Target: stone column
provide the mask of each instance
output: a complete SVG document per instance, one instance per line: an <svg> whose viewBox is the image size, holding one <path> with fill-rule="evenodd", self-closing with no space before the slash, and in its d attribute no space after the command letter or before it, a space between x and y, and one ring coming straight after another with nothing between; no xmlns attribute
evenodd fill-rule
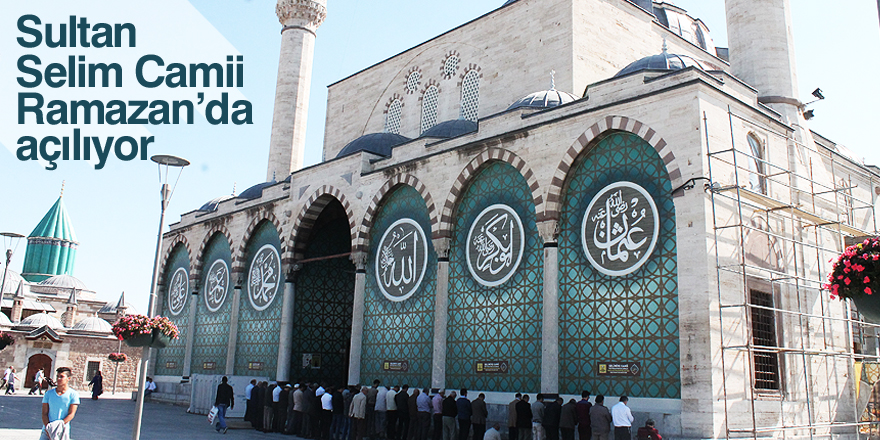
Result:
<svg viewBox="0 0 880 440"><path fill-rule="evenodd" d="M559 389L559 332L558 277L558 222L554 220L548 220L538 224L538 230L544 242L543 316L542 335L541 392L547 394L557 394Z"/></svg>
<svg viewBox="0 0 880 440"><path fill-rule="evenodd" d="M362 351L363 330L364 326L365 300L366 264L367 256L367 252L353 252L351 258L356 267L356 274L353 304L353 310L350 349L348 384L354 384L360 383L360 371Z"/></svg>
<svg viewBox="0 0 880 440"><path fill-rule="evenodd" d="M244 282L244 274L239 274L235 284L230 322L229 338L227 348L227 356L225 368L225 374L229 376L234 374L235 355L237 341L238 325L242 292L242 285Z"/></svg>
<svg viewBox="0 0 880 440"><path fill-rule="evenodd" d="M198 281L191 280L191 285L193 285L193 289L190 298L187 332L184 358L182 376L187 378L191 375L192 359L197 314L199 295L198 296L199 286Z"/></svg>
<svg viewBox="0 0 880 440"><path fill-rule="evenodd" d="M275 100L267 175L267 181L274 179L280 181L285 179L291 172L302 168L305 142L305 135L314 48L317 28L321 25L326 16L326 0L277 0L276 13L283 27Z"/></svg>
<svg viewBox="0 0 880 440"><path fill-rule="evenodd" d="M437 282L435 292L434 324L433 347L431 387L441 389L445 388L447 345L448 307L449 273L449 254L451 239L446 238L433 239L433 246L437 256Z"/></svg>
<svg viewBox="0 0 880 440"><path fill-rule="evenodd" d="M288 381L289 377L292 346L294 305L295 299L295 274L300 268L299 264L294 263L291 268L286 277L282 301L282 311L279 340L279 350L277 362L277 381Z"/></svg>

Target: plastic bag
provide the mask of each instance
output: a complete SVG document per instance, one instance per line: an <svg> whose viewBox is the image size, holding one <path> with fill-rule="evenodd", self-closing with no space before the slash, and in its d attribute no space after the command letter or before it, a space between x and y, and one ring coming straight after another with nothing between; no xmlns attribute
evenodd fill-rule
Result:
<svg viewBox="0 0 880 440"><path fill-rule="evenodd" d="M219 411L217 407L216 406L212 406L212 408L207 417L208 419L209 424L214 424L215 420L216 417Z"/></svg>

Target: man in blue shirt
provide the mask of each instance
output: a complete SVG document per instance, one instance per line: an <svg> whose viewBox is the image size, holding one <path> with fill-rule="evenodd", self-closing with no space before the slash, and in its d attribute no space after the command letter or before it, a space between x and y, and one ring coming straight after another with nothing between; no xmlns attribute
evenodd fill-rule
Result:
<svg viewBox="0 0 880 440"><path fill-rule="evenodd" d="M459 433L458 440L467 440L469 436L471 423L472 409L472 405L470 401L467 397L467 389L462 388L460 391L460 398L456 401L458 422L459 426Z"/></svg>
<svg viewBox="0 0 880 440"><path fill-rule="evenodd" d="M69 388L69 382L71 374L70 368L66 367L61 367L56 370L56 379L57 383L56 388L49 390L44 394L42 402L42 419L44 427L41 433L41 440L50 440L51 437L47 431L48 430L52 431L51 423L60 421L67 426L74 417L80 402L79 396L74 390ZM69 429L69 426L64 427Z"/></svg>

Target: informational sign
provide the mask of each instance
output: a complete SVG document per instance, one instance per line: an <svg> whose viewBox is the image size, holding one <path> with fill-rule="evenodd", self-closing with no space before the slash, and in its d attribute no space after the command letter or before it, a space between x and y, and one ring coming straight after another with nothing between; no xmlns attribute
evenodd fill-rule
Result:
<svg viewBox="0 0 880 440"><path fill-rule="evenodd" d="M249 370L258 371L263 370L264 366L263 362L248 362L248 368Z"/></svg>
<svg viewBox="0 0 880 440"><path fill-rule="evenodd" d="M640 362L599 362L597 365L596 374L600 376L639 376L641 371Z"/></svg>
<svg viewBox="0 0 880 440"><path fill-rule="evenodd" d="M168 287L168 310L170 314L175 316L181 313L186 303L188 295L189 281L188 273L185 268L181 267L174 272Z"/></svg>
<svg viewBox="0 0 880 440"><path fill-rule="evenodd" d="M509 205L497 204L488 207L479 214L473 223L468 234L466 256L468 269L477 282L485 286L491 287L500 285L507 281L516 271L523 255L524 245L523 225L519 216Z"/></svg>
<svg viewBox="0 0 880 440"><path fill-rule="evenodd" d="M382 367L383 371L390 372L407 372L409 368L409 364L408 361L384 361Z"/></svg>
<svg viewBox="0 0 880 440"><path fill-rule="evenodd" d="M482 374L504 374L508 373L509 369L508 361L477 361L475 364L475 372Z"/></svg>
<svg viewBox="0 0 880 440"><path fill-rule="evenodd" d="M302 360L302 369L321 369L322 360L320 354L303 353Z"/></svg>
<svg viewBox="0 0 880 440"><path fill-rule="evenodd" d="M593 267L601 273L611 276L625 276L639 269L649 258L656 244L659 233L659 223L658 212L653 199L645 189L632 182L621 181L606 186L592 199L584 215L582 225L582 243L587 257Z"/></svg>
<svg viewBox="0 0 880 440"><path fill-rule="evenodd" d="M208 272L205 285L205 299L207 308L212 312L217 312L222 306L226 298L229 284L229 272L227 263L222 259L217 259L211 266Z"/></svg>
<svg viewBox="0 0 880 440"><path fill-rule="evenodd" d="M250 302L256 311L261 311L266 309L273 303L281 284L281 267L279 254L276 248L270 244L266 244L259 249L252 262L248 278L248 295Z"/></svg>
<svg viewBox="0 0 880 440"><path fill-rule="evenodd" d="M168 369L173 369L177 368L177 363L172 361L171 361L165 363L165 368Z"/></svg>
<svg viewBox="0 0 880 440"><path fill-rule="evenodd" d="M380 290L388 300L396 302L404 301L412 296L419 287L426 270L427 258L427 240L421 227L415 220L408 218L402 218L393 223L384 233L377 249L375 268L377 281Z"/></svg>
<svg viewBox="0 0 880 440"><path fill-rule="evenodd" d="M216 368L216 363L214 362L203 362L203 364L202 368L205 370L215 370Z"/></svg>

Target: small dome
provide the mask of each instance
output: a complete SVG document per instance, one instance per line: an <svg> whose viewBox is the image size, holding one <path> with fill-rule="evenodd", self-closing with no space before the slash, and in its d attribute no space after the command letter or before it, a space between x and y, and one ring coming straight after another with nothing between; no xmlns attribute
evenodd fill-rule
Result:
<svg viewBox="0 0 880 440"><path fill-rule="evenodd" d="M448 139L469 133L475 132L478 130L478 126L477 122L463 119L457 119L443 122L435 125L421 134L420 138L428 137Z"/></svg>
<svg viewBox="0 0 880 440"><path fill-rule="evenodd" d="M262 197L263 188L274 185L278 182L272 181L266 182L255 185L247 189L240 194L238 198L249 200L256 199Z"/></svg>
<svg viewBox="0 0 880 440"><path fill-rule="evenodd" d="M27 327L36 329L45 326L55 330L64 329L63 325L57 318L45 313L37 313L22 320L16 327Z"/></svg>
<svg viewBox="0 0 880 440"><path fill-rule="evenodd" d="M201 211L211 212L216 211L220 203L227 200L233 199L236 197L229 195L218 197L211 200L202 205L198 210Z"/></svg>
<svg viewBox="0 0 880 440"><path fill-rule="evenodd" d="M112 333L112 327L110 323L103 319L92 316L93 317L88 317L78 322L68 333L88 333L93 334L97 333L104 334L108 334Z"/></svg>
<svg viewBox="0 0 880 440"><path fill-rule="evenodd" d="M14 294L18 288L19 284L24 281L20 274L10 269L9 268L6 272L5 280L4 284L0 290L0 293L5 294ZM0 267L0 280L3 276L3 271Z"/></svg>
<svg viewBox="0 0 880 440"><path fill-rule="evenodd" d="M623 76L639 71L645 70L674 71L680 70L694 66L699 68L705 70L703 63L691 57L684 55L671 54L665 51L663 53L642 58L628 65L614 76L615 78Z"/></svg>
<svg viewBox="0 0 880 440"><path fill-rule="evenodd" d="M506 6L519 0L508 0L502 5L503 6L501 7Z"/></svg>
<svg viewBox="0 0 880 440"><path fill-rule="evenodd" d="M363 151L387 157L391 156L391 152L394 147L410 141L412 139L393 133L372 133L361 136L348 144L337 154L337 158L348 156Z"/></svg>
<svg viewBox="0 0 880 440"><path fill-rule="evenodd" d="M12 326L12 322L11 321L7 316L7 315L1 312L0 313L0 326Z"/></svg>
<svg viewBox="0 0 880 440"><path fill-rule="evenodd" d="M571 102L576 101L578 98L571 94L566 92L556 90L552 88L549 90L533 93L518 100L510 106L507 110L511 110L519 108L535 108L540 109L551 108Z"/></svg>
<svg viewBox="0 0 880 440"><path fill-rule="evenodd" d="M43 286L69 289L74 288L81 290L89 290L87 286L80 280L70 275L56 275L45 280L39 283L40 286Z"/></svg>

